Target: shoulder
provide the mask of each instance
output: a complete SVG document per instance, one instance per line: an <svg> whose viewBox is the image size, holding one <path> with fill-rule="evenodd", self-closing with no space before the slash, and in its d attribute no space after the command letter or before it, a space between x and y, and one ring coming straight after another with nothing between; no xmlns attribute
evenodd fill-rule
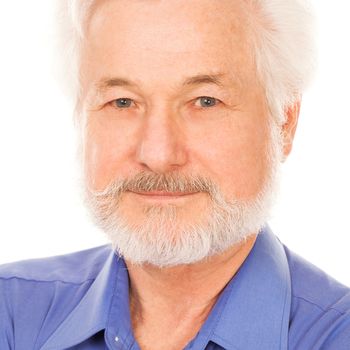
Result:
<svg viewBox="0 0 350 350"><path fill-rule="evenodd" d="M88 292L107 260L112 250L108 245L65 255L47 258L22 261L0 266L0 349L27 348L32 348L50 334L64 321L71 311L75 308Z"/></svg>
<svg viewBox="0 0 350 350"><path fill-rule="evenodd" d="M308 344L314 344L314 349L338 349L336 350L350 349L350 289L337 281L315 266L297 255L285 247L285 250L289 266L291 278L291 287L292 297L290 323L290 342L291 348L299 349L304 347Z"/></svg>
<svg viewBox="0 0 350 350"><path fill-rule="evenodd" d="M99 272L101 268L108 256L111 250L110 245L103 246L59 256L37 259L26 260L2 265L0 265L0 280L9 280L13 279L37 282L52 282L59 281L64 283L75 284L83 283L90 279L94 279Z"/></svg>

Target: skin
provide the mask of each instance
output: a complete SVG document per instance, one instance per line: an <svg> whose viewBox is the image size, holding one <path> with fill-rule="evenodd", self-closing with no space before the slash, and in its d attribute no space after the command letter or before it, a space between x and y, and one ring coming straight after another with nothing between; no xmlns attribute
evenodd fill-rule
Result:
<svg viewBox="0 0 350 350"><path fill-rule="evenodd" d="M208 177L216 183L227 200L234 198L247 199L256 197L268 173L269 164L266 155L269 138L269 115L262 88L256 77L252 51L248 44L249 36L245 5L229 0L214 1L210 0L129 1L127 6L121 1L100 1L90 19L83 47L81 71L82 81L82 107L84 118L84 160L88 186L94 190L102 190L115 178L126 178L141 171L155 172L161 174L176 172L184 175L195 174ZM195 264L161 269L151 265L135 266L127 261L131 283L130 294L130 308L135 337L142 349L182 349L196 334L207 317L221 291L238 270L254 245L257 234L253 232L248 240L207 261ZM128 192L122 196L121 209L128 222L140 224L147 219L143 208L153 205L175 205L181 211L178 220L194 222L204 215L210 199L203 193L178 196L167 193L140 194ZM299 103L286 110L287 122L282 126L284 138L284 156L288 155L291 149L299 111ZM220 84L205 82L183 85L185 80L195 75L219 75ZM214 106L202 107L200 96L209 96L218 100ZM118 98L132 98L130 107L120 108L115 104ZM133 85L127 87L120 79L133 81Z"/></svg>

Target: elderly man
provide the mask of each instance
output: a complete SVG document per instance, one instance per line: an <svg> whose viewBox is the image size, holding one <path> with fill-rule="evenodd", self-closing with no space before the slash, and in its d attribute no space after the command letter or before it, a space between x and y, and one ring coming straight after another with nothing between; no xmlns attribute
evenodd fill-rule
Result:
<svg viewBox="0 0 350 350"><path fill-rule="evenodd" d="M66 73L76 97L76 115L81 134L81 151L86 190L86 201L96 222L108 235L112 244L64 256L12 264L0 268L0 349L33 350L89 349L198 350L350 349L350 291L284 247L265 224L273 199L280 164L290 153L297 124L301 95L309 78L312 65L312 48L309 10L302 0L60 0L64 17L61 22L67 34L64 40L71 70Z"/></svg>

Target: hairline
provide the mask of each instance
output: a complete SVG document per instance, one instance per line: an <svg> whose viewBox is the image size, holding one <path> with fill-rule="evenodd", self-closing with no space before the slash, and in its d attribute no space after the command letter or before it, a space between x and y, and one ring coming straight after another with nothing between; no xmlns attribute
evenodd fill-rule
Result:
<svg viewBox="0 0 350 350"><path fill-rule="evenodd" d="M295 0L246 0L244 8L250 19L249 28L252 35L252 47L256 78L265 92L265 98L270 110L271 116L277 121L283 121L285 108L290 106L298 100L312 78L315 64L314 55L315 48L311 29L313 22L312 10L308 0L299 1ZM99 3L95 0L58 0L66 3L65 8L75 8L70 13L75 34L75 41L70 45L75 47L76 70L80 69L81 47L93 10ZM76 71L77 75L73 88L68 86L68 88L74 89L75 115L82 111L79 105L82 96L80 79ZM298 59L296 52L306 52L305 58ZM290 40L301 36L303 40ZM70 34L70 41L74 40Z"/></svg>

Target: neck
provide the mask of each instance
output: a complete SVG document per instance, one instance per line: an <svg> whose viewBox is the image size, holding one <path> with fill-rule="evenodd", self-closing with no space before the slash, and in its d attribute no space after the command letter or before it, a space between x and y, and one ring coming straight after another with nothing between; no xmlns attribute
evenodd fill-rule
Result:
<svg viewBox="0 0 350 350"><path fill-rule="evenodd" d="M174 328L178 331L180 337L184 338L183 348L187 343L198 331L206 319L223 289L236 273L245 260L255 243L256 235L252 235L245 241L232 247L223 253L212 257L204 261L189 265L183 265L166 268L159 268L155 266L146 264L138 266L126 261L130 279L130 306L132 323L135 335L140 345L148 337L143 334L152 335L152 329L159 334L170 334L174 336ZM160 328L166 333L159 332ZM146 345L142 349L147 349ZM182 332L179 328L183 327Z"/></svg>

